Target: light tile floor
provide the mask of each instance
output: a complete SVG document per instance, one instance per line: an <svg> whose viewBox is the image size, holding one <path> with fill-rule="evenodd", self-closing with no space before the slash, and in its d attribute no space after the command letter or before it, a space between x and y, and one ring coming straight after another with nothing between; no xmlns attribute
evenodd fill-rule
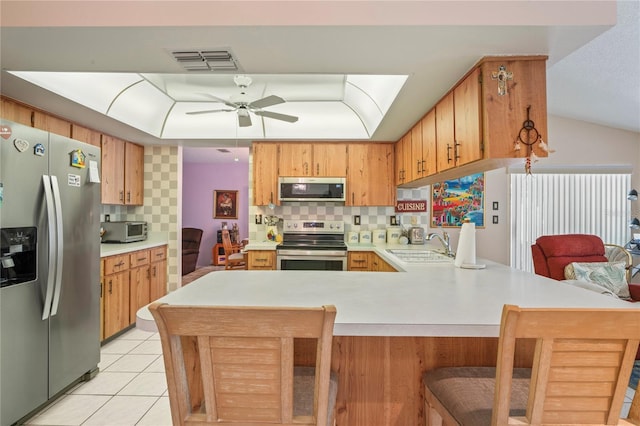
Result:
<svg viewBox="0 0 640 426"><path fill-rule="evenodd" d="M52 404L27 421L25 425L64 426L70 425L97 426L171 426L171 417L159 335L134 328L101 348L101 360L99 364L99 372L94 379L77 385Z"/></svg>
<svg viewBox="0 0 640 426"><path fill-rule="evenodd" d="M100 372L90 381L79 384L55 402L27 421L25 425L56 426L70 426L74 425L91 426L172 426L161 347L158 333L145 332L134 328L101 347ZM626 417L635 391L628 387L621 417Z"/></svg>

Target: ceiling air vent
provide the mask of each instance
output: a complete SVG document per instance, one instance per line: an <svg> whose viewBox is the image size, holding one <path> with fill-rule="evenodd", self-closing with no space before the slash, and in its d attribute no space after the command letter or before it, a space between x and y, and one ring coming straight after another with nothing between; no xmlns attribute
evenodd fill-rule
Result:
<svg viewBox="0 0 640 426"><path fill-rule="evenodd" d="M188 71L238 71L239 67L237 62L230 51L225 49L191 50L184 50L172 51L171 53L174 58L182 67Z"/></svg>

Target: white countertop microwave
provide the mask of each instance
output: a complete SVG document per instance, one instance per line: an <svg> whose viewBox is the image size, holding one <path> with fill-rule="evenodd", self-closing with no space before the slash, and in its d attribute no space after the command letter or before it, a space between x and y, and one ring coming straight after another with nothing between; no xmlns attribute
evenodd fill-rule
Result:
<svg viewBox="0 0 640 426"><path fill-rule="evenodd" d="M346 186L346 178L342 177L280 177L278 184L278 195L280 201L316 201L339 202L345 202Z"/></svg>

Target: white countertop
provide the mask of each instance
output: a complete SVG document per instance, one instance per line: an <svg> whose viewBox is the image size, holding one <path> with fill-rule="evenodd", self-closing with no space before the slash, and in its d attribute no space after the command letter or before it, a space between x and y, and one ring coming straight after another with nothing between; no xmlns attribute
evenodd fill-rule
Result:
<svg viewBox="0 0 640 426"><path fill-rule="evenodd" d="M168 244L168 237L166 233L149 233L147 240L136 242L117 244L119 243L101 243L100 256L103 257L122 254L134 251L147 249Z"/></svg>
<svg viewBox="0 0 640 426"><path fill-rule="evenodd" d="M220 271L211 273L159 299L165 303L191 305L306 306L335 305L338 310L333 334L351 336L463 336L498 337L503 304L513 304L525 307L591 307L634 308L635 304L623 301L489 261L478 261L487 265L486 269L474 270L456 268L453 264L403 264L405 272L288 271ZM137 312L137 326L143 330L156 331L155 323L146 306Z"/></svg>

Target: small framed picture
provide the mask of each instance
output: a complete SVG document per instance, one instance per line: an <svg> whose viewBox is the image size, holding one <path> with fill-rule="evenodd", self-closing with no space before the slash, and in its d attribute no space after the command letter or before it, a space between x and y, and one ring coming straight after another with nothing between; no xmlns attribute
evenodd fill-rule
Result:
<svg viewBox="0 0 640 426"><path fill-rule="evenodd" d="M238 190L214 190L214 219L238 219Z"/></svg>

